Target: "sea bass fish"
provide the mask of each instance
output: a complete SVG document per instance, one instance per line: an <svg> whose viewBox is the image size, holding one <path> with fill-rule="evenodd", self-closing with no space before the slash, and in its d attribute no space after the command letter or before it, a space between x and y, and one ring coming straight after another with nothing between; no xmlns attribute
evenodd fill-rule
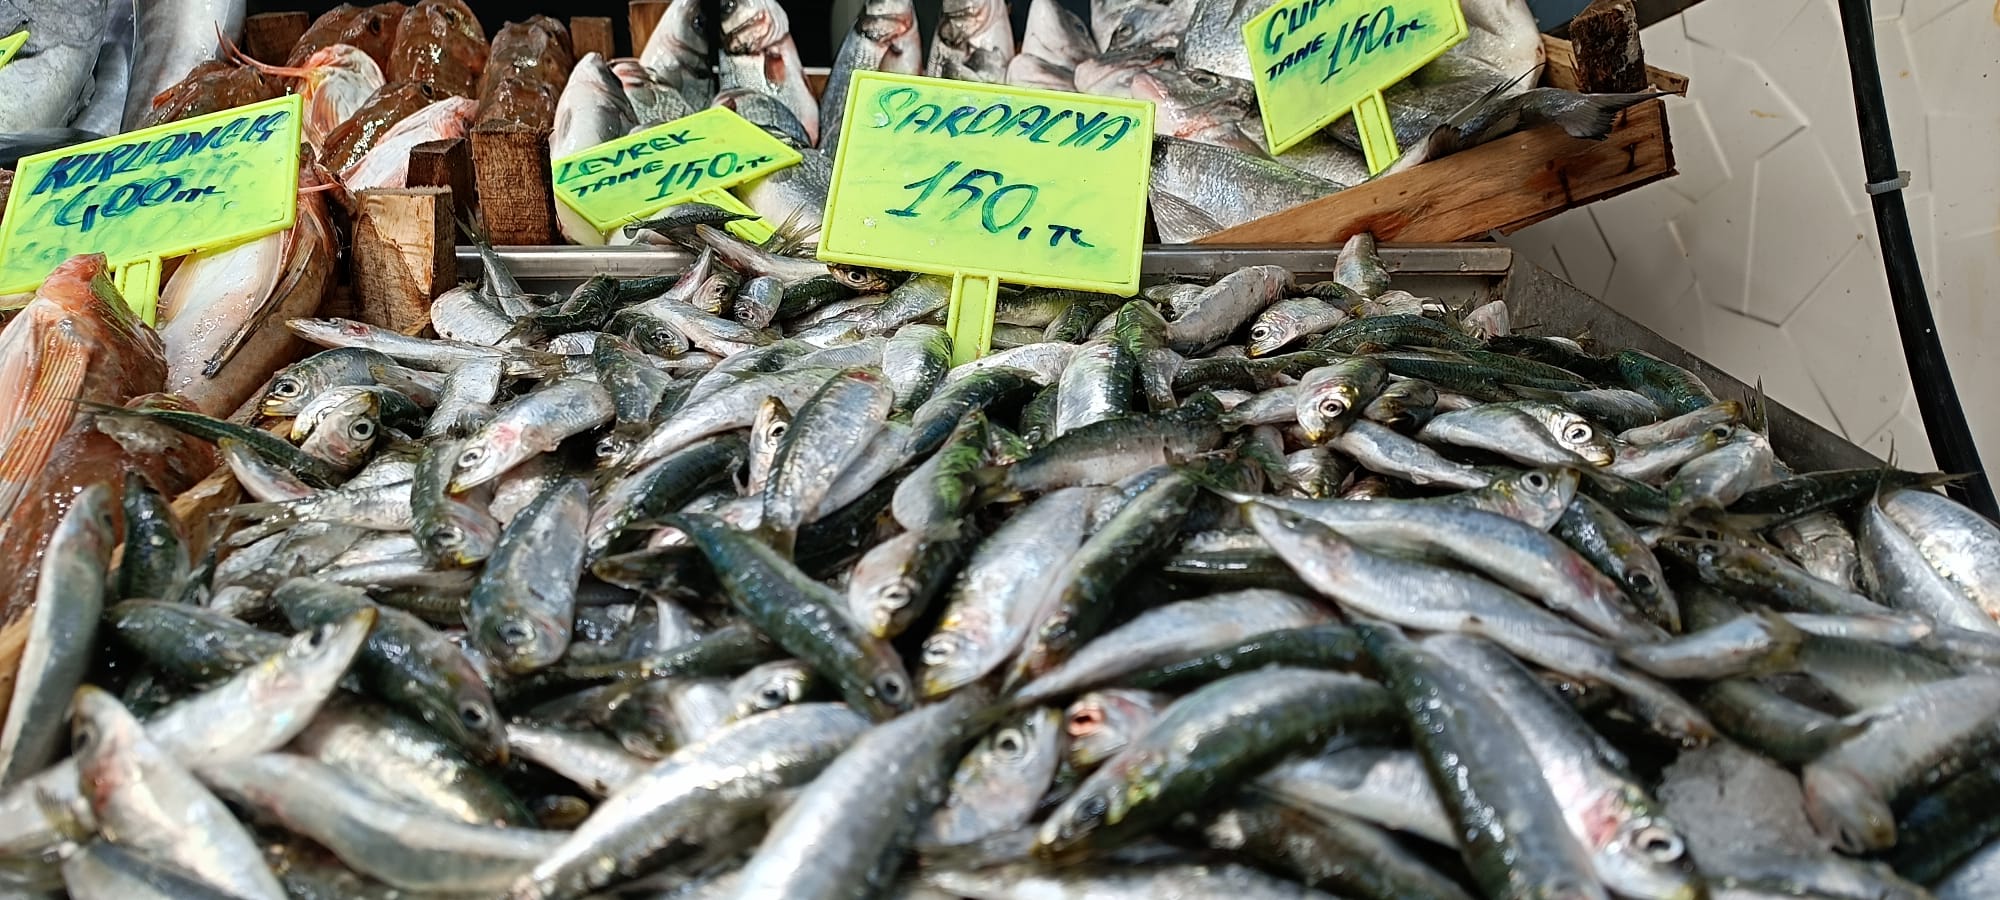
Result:
<svg viewBox="0 0 2000 900"><path fill-rule="evenodd" d="M169 2L136 4L136 44L123 125L128 130L139 126L150 112L154 98L184 78L198 63L219 58L221 51L218 34L230 42L240 39L246 11L245 0L176 0Z"/></svg>

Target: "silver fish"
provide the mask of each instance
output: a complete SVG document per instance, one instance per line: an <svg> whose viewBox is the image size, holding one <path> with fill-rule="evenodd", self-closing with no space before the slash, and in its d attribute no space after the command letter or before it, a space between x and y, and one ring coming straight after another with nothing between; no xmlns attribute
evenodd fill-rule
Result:
<svg viewBox="0 0 2000 900"><path fill-rule="evenodd" d="M938 24L926 61L924 75L997 84L1004 81L1008 64L1016 54L1013 29L1006 2L1002 0L944 0L940 10Z"/></svg>
<svg viewBox="0 0 2000 900"><path fill-rule="evenodd" d="M923 70L922 39L917 27L916 11L911 0L866 0L838 51L821 97L819 109L820 129L819 148L830 156L836 147L845 113L849 85L856 71L878 71L918 75Z"/></svg>
<svg viewBox="0 0 2000 900"><path fill-rule="evenodd" d="M83 489L62 517L45 548L26 637L19 659L4 729L0 729L0 787L11 786L43 768L59 756L63 742L62 713L85 676L106 591L111 552L119 539L112 517L117 502L109 485L100 482Z"/></svg>
<svg viewBox="0 0 2000 900"><path fill-rule="evenodd" d="M775 0L735 0L727 7L721 27L723 37L720 78L720 86L725 89L735 87L747 88L772 96L789 108L804 128L808 147L816 142L819 131L819 109L807 85L785 11Z"/></svg>
<svg viewBox="0 0 2000 900"><path fill-rule="evenodd" d="M659 80L678 88L690 110L706 108L716 91L715 74L711 68L711 51L703 18L701 0L671 0L661 20L638 55L640 61Z"/></svg>
<svg viewBox="0 0 2000 900"><path fill-rule="evenodd" d="M45 0L16 0L0 13L0 34L9 35L24 29L30 33L27 41L0 72L0 133L23 132L67 126L92 99L97 88L92 76L107 33L107 0L86 0L82 2L49 2ZM153 94L144 95L149 105ZM171 82L158 86L163 91Z"/></svg>

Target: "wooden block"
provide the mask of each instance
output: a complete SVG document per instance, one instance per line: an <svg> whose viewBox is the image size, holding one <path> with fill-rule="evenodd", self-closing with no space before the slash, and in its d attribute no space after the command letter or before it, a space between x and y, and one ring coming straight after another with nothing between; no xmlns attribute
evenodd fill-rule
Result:
<svg viewBox="0 0 2000 900"><path fill-rule="evenodd" d="M1543 85L1571 90L1581 90L1578 78L1575 49L1570 41L1544 34L1543 41L1547 62L1544 72ZM1681 74L1651 66L1646 66L1647 84L1660 91L1686 96L1689 88L1689 78Z"/></svg>
<svg viewBox="0 0 2000 900"><path fill-rule="evenodd" d="M628 7L628 22L631 33L633 54L636 58L643 51L653 32L664 17L669 5L668 0L630 0Z"/></svg>
<svg viewBox="0 0 2000 900"><path fill-rule="evenodd" d="M477 126L472 133L471 149L482 221L494 245L547 245L556 242L554 199L550 184L551 175L548 135L527 127L502 122Z"/></svg>
<svg viewBox="0 0 2000 900"><path fill-rule="evenodd" d="M1577 78L1581 91L1594 93L1636 92L1645 89L1647 81L1636 8L1632 0L1594 0L1570 22L1569 37L1575 49Z"/></svg>
<svg viewBox="0 0 2000 900"><path fill-rule="evenodd" d="M588 53L596 52L607 62L616 56L615 33L612 19L608 17L579 16L570 18L570 32L575 58L579 59Z"/></svg>
<svg viewBox="0 0 2000 900"><path fill-rule="evenodd" d="M408 334L417 334L429 325L429 303L456 282L450 190L446 188L367 189L358 196L354 233L355 281L359 295L362 321Z"/></svg>
<svg viewBox="0 0 2000 900"><path fill-rule="evenodd" d="M1370 231L1380 240L1410 243L1459 241L1483 236L1493 230L1512 231L1566 209L1603 199L1675 173L1663 101L1650 100L1628 109L1605 141L1574 139L1553 125L1516 133L1398 174L1375 180L1212 235L1199 241L1204 244L1269 244L1340 243L1358 232Z"/></svg>
<svg viewBox="0 0 2000 900"><path fill-rule="evenodd" d="M286 63L293 48L309 27L312 17L304 11L258 13L245 18L242 49L252 58L268 64L281 65Z"/></svg>
<svg viewBox="0 0 2000 900"><path fill-rule="evenodd" d="M453 200L453 217L470 222L477 198L469 142L462 137L419 144L411 150L407 187L442 187L451 189Z"/></svg>

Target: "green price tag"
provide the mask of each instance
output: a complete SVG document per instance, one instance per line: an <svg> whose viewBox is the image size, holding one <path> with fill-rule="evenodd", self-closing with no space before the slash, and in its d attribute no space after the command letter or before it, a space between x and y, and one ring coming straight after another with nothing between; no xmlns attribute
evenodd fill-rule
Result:
<svg viewBox="0 0 2000 900"><path fill-rule="evenodd" d="M1393 163L1399 153L1381 91L1404 79L1464 39L1469 31L1457 0L1287 0L1245 23L1243 31L1268 142L1274 153L1284 151L1352 110L1370 172L1379 172Z"/></svg>
<svg viewBox="0 0 2000 900"><path fill-rule="evenodd" d="M134 310L151 324L157 295L160 260L199 250L225 246L290 228L296 216L302 100L296 94L22 158L0 227L0 294L32 291L56 265L79 253L104 252Z"/></svg>
<svg viewBox="0 0 2000 900"><path fill-rule="evenodd" d="M822 260L954 276L948 327L957 363L983 355L989 346L999 281L1132 295L1138 288L1155 111L1149 102L878 72L854 73L818 251Z"/></svg>
<svg viewBox="0 0 2000 900"><path fill-rule="evenodd" d="M0 66L7 64L25 43L30 33L24 30L0 39Z"/></svg>
<svg viewBox="0 0 2000 900"><path fill-rule="evenodd" d="M697 200L746 214L755 214L726 190L802 161L801 154L729 109L714 107L552 161L553 186L560 201L602 233L648 218L673 204ZM730 223L728 229L744 239L759 243L772 237L773 229L759 218Z"/></svg>

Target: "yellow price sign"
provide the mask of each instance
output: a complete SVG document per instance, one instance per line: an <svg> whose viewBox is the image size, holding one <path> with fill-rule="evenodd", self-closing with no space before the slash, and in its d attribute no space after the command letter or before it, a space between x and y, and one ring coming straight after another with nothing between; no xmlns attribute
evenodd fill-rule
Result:
<svg viewBox="0 0 2000 900"><path fill-rule="evenodd" d="M999 281L1131 295L1138 289L1155 112L1150 102L877 72L856 72L851 85L819 247L821 260L954 276L948 326L957 363L985 354L990 342Z"/></svg>
<svg viewBox="0 0 2000 900"><path fill-rule="evenodd" d="M1467 25L1457 0L1287 0L1246 22L1243 31L1268 142L1274 153L1283 151L1352 111L1371 173L1393 164L1398 152L1382 90L1408 77L1468 36Z"/></svg>
<svg viewBox="0 0 2000 900"><path fill-rule="evenodd" d="M0 230L0 294L34 290L56 265L77 254L99 252L118 270L119 286L140 316L151 324L157 297L160 260L204 249L220 247L291 228L296 216L302 100L295 95L209 114L20 159Z"/></svg>
<svg viewBox="0 0 2000 900"><path fill-rule="evenodd" d="M23 30L0 39L0 66L6 65L22 47L29 38L29 32Z"/></svg>
<svg viewBox="0 0 2000 900"><path fill-rule="evenodd" d="M801 154L729 109L714 107L551 161L554 189L560 201L599 231L607 233L679 203L697 200L749 215L756 215L727 189L801 162ZM772 227L758 219L729 223L729 230L750 241L761 242L773 236Z"/></svg>

